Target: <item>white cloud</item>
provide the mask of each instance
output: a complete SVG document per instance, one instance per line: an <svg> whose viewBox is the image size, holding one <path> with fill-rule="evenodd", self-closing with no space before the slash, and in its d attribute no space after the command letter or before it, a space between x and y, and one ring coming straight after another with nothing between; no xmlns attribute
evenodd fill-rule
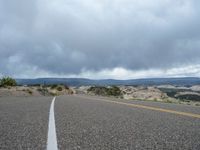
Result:
<svg viewBox="0 0 200 150"><path fill-rule="evenodd" d="M184 66L176 68L166 69L158 69L138 70L133 71L122 68L106 69L99 72L85 71L84 71L79 75L74 76L76 77L82 77L96 79L122 79L120 80L128 79L132 79L147 78L151 78L170 77L189 77L187 76L196 77L200 77L200 65L187 65L189 66ZM73 76L74 75L70 76L73 77Z"/></svg>
<svg viewBox="0 0 200 150"><path fill-rule="evenodd" d="M58 74L47 72L43 70L41 70L36 67L32 68L32 71L29 71L31 70L27 68L27 70L23 73L26 75L18 76L15 77L19 78L31 78L50 77L59 77L64 78L62 77L71 78L81 78L100 79L118 79L122 80L129 79L151 78L158 78L177 77L200 77L200 64L198 65L192 65L184 66L176 68L166 69L154 69L142 70L138 70L132 71L134 70L128 70L123 68L105 69L98 72L82 70L83 71L79 74Z"/></svg>
<svg viewBox="0 0 200 150"><path fill-rule="evenodd" d="M22 0L16 1L10 0L0 1L0 74L21 77L70 76L75 76L95 78L133 78L173 76L182 76L186 75L191 76L199 76L198 66L200 62L200 32L199 28L200 24L200 3L195 0L97 0Z"/></svg>

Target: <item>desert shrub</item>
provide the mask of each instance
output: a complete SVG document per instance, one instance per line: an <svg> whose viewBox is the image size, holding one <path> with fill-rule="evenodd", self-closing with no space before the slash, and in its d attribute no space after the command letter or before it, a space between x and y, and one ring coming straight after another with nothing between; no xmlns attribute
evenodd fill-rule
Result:
<svg viewBox="0 0 200 150"><path fill-rule="evenodd" d="M168 91L170 92L166 92L167 96L174 98L176 97L174 96L178 93L174 91Z"/></svg>
<svg viewBox="0 0 200 150"><path fill-rule="evenodd" d="M36 86L40 87L42 85L40 84L32 84L29 86Z"/></svg>
<svg viewBox="0 0 200 150"><path fill-rule="evenodd" d="M122 94L122 92L119 87L115 86L111 86L113 87L90 87L88 90L88 92L91 92L95 94L96 95L111 96L121 96Z"/></svg>
<svg viewBox="0 0 200 150"><path fill-rule="evenodd" d="M196 103L195 106L200 106L200 103Z"/></svg>
<svg viewBox="0 0 200 150"><path fill-rule="evenodd" d="M119 87L115 86L110 87L112 88L108 88L108 93L112 96L120 96L122 93Z"/></svg>
<svg viewBox="0 0 200 150"><path fill-rule="evenodd" d="M16 86L17 84L16 80L10 77L3 77L0 81L0 86L4 86L2 87L9 86Z"/></svg>
<svg viewBox="0 0 200 150"><path fill-rule="evenodd" d="M164 88L159 88L159 90L167 94L167 96L174 98L176 98L176 94L180 92L189 92L192 90L190 89L186 89L188 90L182 89L178 89Z"/></svg>
<svg viewBox="0 0 200 150"><path fill-rule="evenodd" d="M34 93L29 89L27 89L27 92L31 95Z"/></svg>
<svg viewBox="0 0 200 150"><path fill-rule="evenodd" d="M164 102L168 103L172 103L172 101L168 99Z"/></svg>
<svg viewBox="0 0 200 150"><path fill-rule="evenodd" d="M58 90L56 91L62 91L64 89L60 86L59 85L56 89Z"/></svg>
<svg viewBox="0 0 200 150"><path fill-rule="evenodd" d="M100 87L91 87L86 91L91 92L97 95L106 95L107 88L106 87L102 87L98 86Z"/></svg>
<svg viewBox="0 0 200 150"><path fill-rule="evenodd" d="M48 95L49 93L47 89L45 88L41 88L41 87L37 89L38 92L43 95Z"/></svg>
<svg viewBox="0 0 200 150"><path fill-rule="evenodd" d="M196 101L200 101L200 96L199 95L191 94L187 94L183 95L179 95L175 98L177 98L183 101L188 101L189 100Z"/></svg>
<svg viewBox="0 0 200 150"><path fill-rule="evenodd" d="M57 84L53 84L52 86L51 84L51 89L55 89L58 85Z"/></svg>

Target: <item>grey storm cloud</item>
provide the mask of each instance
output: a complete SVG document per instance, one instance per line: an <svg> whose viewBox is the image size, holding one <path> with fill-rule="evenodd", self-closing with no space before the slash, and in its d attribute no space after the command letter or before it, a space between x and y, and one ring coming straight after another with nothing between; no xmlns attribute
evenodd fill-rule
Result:
<svg viewBox="0 0 200 150"><path fill-rule="evenodd" d="M200 3L196 0L137 0L47 0L20 0L16 1L10 0L0 0L0 74L18 75L24 72L41 70L56 74L77 74L84 70L99 71L105 69L112 69L118 67L134 70L157 68L169 68L182 65L193 64L200 64Z"/></svg>

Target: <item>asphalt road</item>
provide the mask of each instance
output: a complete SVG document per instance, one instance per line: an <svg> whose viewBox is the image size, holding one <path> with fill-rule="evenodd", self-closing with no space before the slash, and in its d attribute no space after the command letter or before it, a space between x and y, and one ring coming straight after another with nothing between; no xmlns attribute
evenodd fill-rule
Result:
<svg viewBox="0 0 200 150"><path fill-rule="evenodd" d="M35 150L46 149L46 143L48 123L49 110L52 99L51 97L6 97L8 98L3 97L5 98L0 98L0 150Z"/></svg>
<svg viewBox="0 0 200 150"><path fill-rule="evenodd" d="M129 150L136 149L141 150L160 149L172 150L176 149L185 150L200 150L200 107L196 107L183 105L167 104L162 103L134 101L118 100L109 98L105 98L81 96L58 96L55 101L54 111L55 115L55 123L58 148L60 150L76 150L80 149L87 150L109 150L113 149L120 150ZM20 97L16 98L0 98L0 149L32 149L43 150L47 148L49 113L50 107L53 97ZM160 109L153 109L155 108L162 108ZM170 110L169 112L164 110ZM185 112L186 114L179 112ZM146 107L141 107L145 105Z"/></svg>

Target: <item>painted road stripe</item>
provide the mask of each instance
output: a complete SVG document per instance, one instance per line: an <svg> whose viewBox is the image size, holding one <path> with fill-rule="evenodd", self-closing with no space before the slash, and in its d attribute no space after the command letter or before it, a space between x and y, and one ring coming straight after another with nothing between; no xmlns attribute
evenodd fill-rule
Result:
<svg viewBox="0 0 200 150"><path fill-rule="evenodd" d="M55 124L54 108L54 105L56 97L54 97L51 104L50 108L49 119L48 134L47 146L47 150L58 150L57 145L56 129Z"/></svg>
<svg viewBox="0 0 200 150"><path fill-rule="evenodd" d="M142 105L127 103L116 101L101 99L95 98L91 98L87 97L86 99L101 101L112 103L124 105L132 107L141 108L151 110L163 112L174 114L179 115L190 117L199 118L200 120L200 115L198 114L183 112L173 110L160 108L156 107Z"/></svg>

